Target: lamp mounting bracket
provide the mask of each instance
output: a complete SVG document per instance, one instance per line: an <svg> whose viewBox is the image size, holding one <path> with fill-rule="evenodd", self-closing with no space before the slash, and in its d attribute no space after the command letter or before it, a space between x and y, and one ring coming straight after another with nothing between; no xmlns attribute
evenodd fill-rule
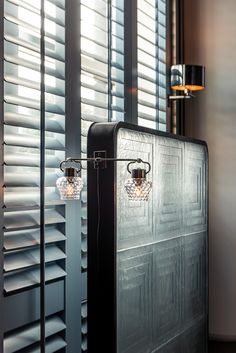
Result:
<svg viewBox="0 0 236 353"><path fill-rule="evenodd" d="M117 158L107 157L107 151L103 150L100 151L94 151L94 153L93 157L87 158L72 158L70 157L65 160L61 161L60 166L61 171L65 174L65 170L69 168L65 166L68 164L66 163L79 163L80 167L76 169L77 174L81 169L81 164L82 161L93 162L94 168L96 169L100 168L103 169L107 168L107 162L122 162L120 161L131 162L128 166L133 163L142 163L148 165L148 169L146 172L147 175L151 170L151 166L149 162L145 161L144 161L140 158L133 159L129 158Z"/></svg>
<svg viewBox="0 0 236 353"><path fill-rule="evenodd" d="M94 151L94 167L95 169L99 168L103 169L107 168L107 164L106 160L107 156L107 152L104 150L100 150L102 151ZM99 162L99 157L101 159ZM98 160L96 160L97 158Z"/></svg>

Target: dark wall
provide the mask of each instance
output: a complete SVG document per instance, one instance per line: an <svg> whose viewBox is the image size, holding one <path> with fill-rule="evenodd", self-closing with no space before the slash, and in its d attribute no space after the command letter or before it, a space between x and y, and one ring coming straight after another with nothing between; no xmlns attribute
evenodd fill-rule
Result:
<svg viewBox="0 0 236 353"><path fill-rule="evenodd" d="M185 102L186 108L186 135L206 140L209 148L210 164L210 289L210 335L225 339L236 339L236 188L235 184L236 166L236 0L185 0L185 63L202 64L206 66L206 79L207 87L205 91L197 93L197 98Z"/></svg>

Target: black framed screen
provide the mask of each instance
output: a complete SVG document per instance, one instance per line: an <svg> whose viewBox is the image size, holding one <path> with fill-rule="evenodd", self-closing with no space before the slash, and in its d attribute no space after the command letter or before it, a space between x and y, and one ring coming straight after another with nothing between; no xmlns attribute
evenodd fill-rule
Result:
<svg viewBox="0 0 236 353"><path fill-rule="evenodd" d="M207 260L208 246L208 162L207 147L205 143L122 123L117 124L94 124L89 131L88 148L90 158L96 150L105 150L110 158L141 158L152 165L150 176L153 185L149 201L129 201L124 188L125 179L129 177L127 170L127 162L108 162L105 169L96 170L93 166L89 167L88 183L89 187L88 308L88 353L103 349L118 353L129 352L178 352L186 353L190 351L207 352L208 290ZM106 324L106 341L102 333Z"/></svg>

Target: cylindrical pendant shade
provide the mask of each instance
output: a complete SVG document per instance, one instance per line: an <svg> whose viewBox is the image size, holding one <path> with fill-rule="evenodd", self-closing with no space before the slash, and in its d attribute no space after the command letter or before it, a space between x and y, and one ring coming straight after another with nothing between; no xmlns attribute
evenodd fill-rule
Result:
<svg viewBox="0 0 236 353"><path fill-rule="evenodd" d="M171 88L174 90L192 90L190 91L203 90L205 87L205 67L197 65L189 65L182 64L178 65L173 65L171 68Z"/></svg>

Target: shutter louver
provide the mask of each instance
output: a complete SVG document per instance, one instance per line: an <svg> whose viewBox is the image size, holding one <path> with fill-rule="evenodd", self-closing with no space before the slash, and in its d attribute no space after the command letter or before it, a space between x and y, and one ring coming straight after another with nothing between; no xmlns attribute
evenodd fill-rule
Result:
<svg viewBox="0 0 236 353"><path fill-rule="evenodd" d="M93 122L119 121L124 120L124 4L123 0L114 0L110 1L106 0L90 1L81 0L81 116L81 153L84 158L87 156L87 133L90 126ZM86 163L83 162L81 175L85 184L81 197L82 255L82 271L86 271L87 267L87 203L86 180L87 176Z"/></svg>
<svg viewBox="0 0 236 353"><path fill-rule="evenodd" d="M54 335L56 336L51 337L48 339L46 339L45 350L46 353L52 353L62 351L60 350L66 347L66 343L62 337L58 335ZM40 344L37 344L37 346L26 351L23 352L25 353L41 353L41 351Z"/></svg>
<svg viewBox="0 0 236 353"><path fill-rule="evenodd" d="M4 353L25 352L40 352L39 346L34 346L39 342L40 332L40 327L38 322L32 324L14 331L7 333L4 340ZM66 327L62 319L58 316L53 316L46 319L46 333L47 343L46 352L55 352L62 348L66 345L64 340L58 334L63 331ZM34 345L32 349L30 347L28 351L27 347Z"/></svg>
<svg viewBox="0 0 236 353"><path fill-rule="evenodd" d="M41 131L41 114L40 109L41 89L41 73L40 32L41 20L40 16L41 0L4 0L4 169L4 229L4 296L12 296L11 300L18 300L15 294L27 292L40 284L40 228L45 226L45 274L46 284L64 279L66 275L65 268L65 203L60 200L55 185L56 180L60 174L59 166L60 162L65 156L65 0L45 0L45 131ZM38 322L29 323L25 326L4 333L4 353L23 352L40 352L40 326ZM66 345L61 332L65 330L65 324L59 316L53 316L46 319L46 352L52 353L63 349ZM41 134L45 134L45 224L40 224L40 188L42 187L40 177L40 140ZM36 305L38 311L39 302Z"/></svg>
<svg viewBox="0 0 236 353"><path fill-rule="evenodd" d="M6 233L4 239L4 250L7 251L22 249L40 244L40 233L38 229L31 229L29 230L21 230L9 232ZM54 226L48 226L45 228L46 240L46 244L63 241L65 241L65 235L59 230Z"/></svg>
<svg viewBox="0 0 236 353"><path fill-rule="evenodd" d="M39 268L31 268L26 271L15 271L5 276L4 289L6 295L10 295L39 285L40 283L40 275ZM50 264L46 264L46 272L45 277L47 282L63 278L66 274L62 267L56 263L52 263Z"/></svg>
<svg viewBox="0 0 236 353"><path fill-rule="evenodd" d="M4 271L5 273L33 266L39 265L40 263L40 257L39 250L38 248L34 248L21 251L23 250L17 251L13 251L4 255ZM57 261L65 258L65 253L58 248L58 247L54 245L50 245L46 247L45 254L45 260L46 264L48 262Z"/></svg>
<svg viewBox="0 0 236 353"><path fill-rule="evenodd" d="M6 286L5 290L8 294L10 289L16 290L17 284L12 286L14 277L20 279L21 275L31 276L30 268L26 273L18 270L39 265L39 240L40 214L39 210L40 202L40 133L40 64L40 2L33 3L29 1L5 0L4 71L5 84L4 97L4 189L4 205L5 209L4 220L4 243L6 252L4 270L7 274L11 270L11 275L5 277ZM56 261L65 258L64 252L56 244L66 239L58 225L65 223L64 212L64 203L60 200L55 186L55 182L59 173L58 168L60 160L64 158L65 142L65 116L65 93L64 42L65 38L64 29L64 13L63 2L61 1L58 8L56 1L47 1L45 9L46 17L45 21L46 31L45 43L46 47L46 58L45 93L46 101L45 162L46 166L45 175L45 205L46 243L55 243L54 245L47 245L46 252L46 262L52 262L58 267ZM33 268L32 272L39 284L38 269ZM48 279L52 278L49 271L55 267L48 266ZM30 280L24 282L27 289L30 284ZM14 242L15 246L9 245L9 240ZM21 286L21 290L25 287Z"/></svg>
<svg viewBox="0 0 236 353"><path fill-rule="evenodd" d="M138 61L138 124L144 126L160 130L166 131L166 107L167 103L166 84L166 0L138 0L137 4L138 6L138 47L137 51Z"/></svg>

